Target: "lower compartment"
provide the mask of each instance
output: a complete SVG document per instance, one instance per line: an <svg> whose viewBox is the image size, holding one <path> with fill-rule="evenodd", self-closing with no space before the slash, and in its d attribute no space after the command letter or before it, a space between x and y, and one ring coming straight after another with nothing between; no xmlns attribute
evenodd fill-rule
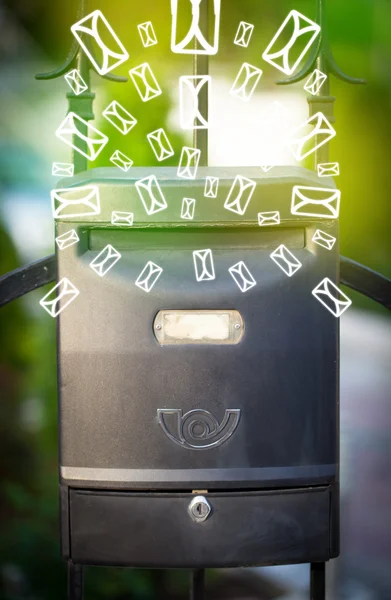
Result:
<svg viewBox="0 0 391 600"><path fill-rule="evenodd" d="M212 508L208 518L202 522L193 521L189 513L189 506L195 495L190 493L128 492L88 490L66 488L62 490L62 522L63 552L76 563L136 567L167 568L227 567L324 561L338 555L337 489L333 486L271 491L197 493L205 497Z"/></svg>

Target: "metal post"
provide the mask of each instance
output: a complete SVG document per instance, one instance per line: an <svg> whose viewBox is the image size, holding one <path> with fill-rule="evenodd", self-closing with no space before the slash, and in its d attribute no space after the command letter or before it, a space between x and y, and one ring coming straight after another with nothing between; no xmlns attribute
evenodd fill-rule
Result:
<svg viewBox="0 0 391 600"><path fill-rule="evenodd" d="M90 71L95 69L75 39L73 39L69 53L63 65L48 73L40 73L36 75L36 79L41 80L51 80L61 77L71 69L76 68L80 73L88 88L86 91L79 95L76 95L71 92L66 95L69 103L68 112L73 112L85 120L89 121L94 119L93 106L93 101L96 95L90 91ZM75 169L75 174L85 171L88 165L86 157L74 150L72 156ZM77 21L81 20L87 13L88 8L87 4L87 0L78 0ZM85 153L87 153L87 143L78 136L74 136L73 141L74 145ZM101 77L104 79L120 82L126 82L127 78L113 75L109 73ZM78 131L84 135L88 134L88 126L82 125L78 123ZM90 45L89 49L92 55L94 51Z"/></svg>
<svg viewBox="0 0 391 600"><path fill-rule="evenodd" d="M83 566L75 564L71 561L68 561L68 600L83 600Z"/></svg>
<svg viewBox="0 0 391 600"><path fill-rule="evenodd" d="M205 569L195 569L191 572L190 581L190 600L204 600L205 576Z"/></svg>
<svg viewBox="0 0 391 600"><path fill-rule="evenodd" d="M326 13L326 0L317 0L317 12L315 21L320 25L321 31L318 41L314 44L306 62L297 74L285 80L278 81L277 84L282 85L287 85L300 82L309 76L316 67L329 77L328 78L317 95L309 97L308 101L310 109L310 116L311 116L321 111L331 123L335 123L334 112L334 103L336 98L330 95L330 76L331 74L343 81L353 84L365 84L365 80L350 77L341 70L336 63L331 49L328 32ZM329 152L329 144L323 144L315 154L315 160L316 164L324 162L328 162Z"/></svg>
<svg viewBox="0 0 391 600"><path fill-rule="evenodd" d="M195 129L193 133L193 138L194 148L201 150L200 165L204 166L208 165L208 129ZM209 75L209 59L208 55L203 55L195 54L194 56L193 71L194 75ZM205 37L208 42L209 40L209 15L208 8L209 0L201 0L200 9L200 20L199 24L201 31L205 32ZM208 118L208 104L209 100L208 95L208 86L204 86L200 93L198 98L199 102L199 106L201 114ZM198 45L197 39L195 39L194 45L196 50Z"/></svg>
<svg viewBox="0 0 391 600"><path fill-rule="evenodd" d="M310 600L325 600L325 562L318 563L311 563L310 568Z"/></svg>
<svg viewBox="0 0 391 600"><path fill-rule="evenodd" d="M93 101L96 95L90 91L90 67L88 59L84 53L80 51L77 56L76 66L88 88L84 93L77 95L68 92L67 96L69 103L69 112L74 112L87 122L94 119L93 106ZM73 161L75 174L82 172L87 170L88 164L87 157L73 149ZM80 149L84 154L88 154L88 150L87 143L80 136L74 135L73 140L74 146ZM85 136L88 137L88 126L82 124L78 124L78 131Z"/></svg>

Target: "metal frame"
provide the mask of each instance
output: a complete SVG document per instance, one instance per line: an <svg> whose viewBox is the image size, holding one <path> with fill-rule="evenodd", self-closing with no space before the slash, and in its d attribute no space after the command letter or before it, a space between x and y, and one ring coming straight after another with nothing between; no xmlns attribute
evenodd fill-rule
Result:
<svg viewBox="0 0 391 600"><path fill-rule="evenodd" d="M56 276L56 268L54 256L50 256L0 277L0 307L29 292L55 280ZM317 0L317 10L316 21L321 27L321 34L302 69L293 77L277 82L278 85L288 85L301 81L316 67L329 76L330 74L348 83L361 84L366 82L361 79L355 79L342 72L334 60L329 41L325 10L326 0ZM88 86L87 90L78 96L68 92L69 110L73 111L88 121L94 119L93 102L95 95L90 88L90 73L91 65L75 39L68 56L63 65L52 72L37 74L37 80L50 80L62 76L73 66L77 68ZM346 258L341 257L341 282L391 309L391 281L379 274ZM329 77L322 89L323 93L308 99L311 115L321 110L330 121L334 122L333 107L336 98L330 95L330 82ZM310 600L325 600L325 563L311 563L310 572ZM68 600L83 600L83 566L68 562ZM190 600L203 600L205 588L205 569L195 569L190 572ZM201 165L208 166L208 130L194 130L194 147L201 150ZM193 75L206 75L209 71L208 55L194 55ZM76 174L87 170L87 160L80 154L74 151L73 158ZM206 31L208 27L208 1L201 3L201 21ZM328 162L328 144L320 148L315 158L316 162ZM78 21L87 14L87 0L79 0ZM207 91L205 90L200 98L201 109L203 114L207 115L208 107ZM106 74L105 78L112 81L127 82L126 78ZM75 141L81 148L85 143L76 137Z"/></svg>

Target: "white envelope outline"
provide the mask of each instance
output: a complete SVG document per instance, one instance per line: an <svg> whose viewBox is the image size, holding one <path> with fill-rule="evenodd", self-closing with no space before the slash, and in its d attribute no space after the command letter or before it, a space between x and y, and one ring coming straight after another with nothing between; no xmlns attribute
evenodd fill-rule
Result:
<svg viewBox="0 0 391 600"><path fill-rule="evenodd" d="M114 225L123 225L132 226L133 224L134 218L134 214L130 212L113 211L111 217L111 223Z"/></svg>
<svg viewBox="0 0 391 600"><path fill-rule="evenodd" d="M319 148L328 142L336 136L336 132L325 116L320 111L307 120L303 125L293 131L289 137L288 144L297 161L300 161L312 154ZM313 130L309 133L305 133L303 130L309 125L314 125ZM314 146L308 150L305 150L305 145L310 142L314 142ZM327 136L323 139L316 139L320 136ZM303 135L297 135L301 133Z"/></svg>
<svg viewBox="0 0 391 600"><path fill-rule="evenodd" d="M351 306L352 302L349 297L344 294L330 279L325 277L312 292L312 295L334 316L338 318Z"/></svg>
<svg viewBox="0 0 391 600"><path fill-rule="evenodd" d="M79 238L76 231L73 229L55 238L56 243L59 249L63 250L79 242Z"/></svg>
<svg viewBox="0 0 391 600"><path fill-rule="evenodd" d="M336 189L300 186L294 186L292 196L291 213L294 215L298 215L319 217L331 219L337 219L339 215L340 202L341 196L341 191ZM313 193L313 192L327 195L324 199L315 199L305 195ZM314 210L309 211L310 210L310 206L324 209L319 212L314 212Z"/></svg>
<svg viewBox="0 0 391 600"><path fill-rule="evenodd" d="M90 266L101 278L121 259L121 254L112 246L109 243L95 258L90 264Z"/></svg>
<svg viewBox="0 0 391 600"><path fill-rule="evenodd" d="M51 191L52 210L54 218L66 218L84 216L100 215L100 203L99 188L96 186L87 186L85 187L66 188L56 189ZM66 198L62 197L61 193L74 193L79 194L79 198ZM78 205L81 210L80 213L74 210Z"/></svg>
<svg viewBox="0 0 391 600"><path fill-rule="evenodd" d="M151 100L162 94L162 92L149 64L148 63L144 63L130 70L129 73L136 88L142 101L146 102Z"/></svg>
<svg viewBox="0 0 391 600"><path fill-rule="evenodd" d="M89 160L95 160L108 142L108 137L95 128L89 123L74 113L70 112L55 132L56 136L72 148L81 154ZM87 144L87 152L85 152L73 143L73 136L76 136ZM87 128L88 135L85 135L77 129L77 123ZM95 138L89 137L93 134L97 135Z"/></svg>
<svg viewBox="0 0 391 600"><path fill-rule="evenodd" d="M152 149L156 157L159 162L163 161L169 158L175 154L175 153L172 147L164 129L162 128L148 134L147 133L147 138Z"/></svg>
<svg viewBox="0 0 391 600"><path fill-rule="evenodd" d="M56 317L79 295L79 291L67 278L63 278L40 300L40 304L52 317ZM53 300L51 297L54 293L56 294ZM60 301L63 301L62 306L60 306Z"/></svg>
<svg viewBox="0 0 391 600"><path fill-rule="evenodd" d="M135 285L146 292L150 292L153 287L161 275L163 271L161 267L151 261L149 261L144 268L137 279Z"/></svg>
<svg viewBox="0 0 391 600"><path fill-rule="evenodd" d="M124 135L128 134L131 130L137 123L137 121L121 104L116 101L112 101L105 109L102 114L114 127ZM116 122L119 121L119 124Z"/></svg>
<svg viewBox="0 0 391 600"><path fill-rule="evenodd" d="M252 275L243 261L241 261L228 269L230 273L240 290L244 293L246 292L256 285L256 282Z"/></svg>
<svg viewBox="0 0 391 600"><path fill-rule="evenodd" d="M256 187L256 182L242 176L237 176L234 181L224 205L224 208L240 215L243 216L245 213L249 204ZM242 205L242 201L245 196L245 202ZM239 189L237 194L236 192L238 187Z"/></svg>
<svg viewBox="0 0 391 600"><path fill-rule="evenodd" d="M286 246L280 245L270 256L272 259L288 277L292 276L302 267L302 263L294 256Z"/></svg>
<svg viewBox="0 0 391 600"><path fill-rule="evenodd" d="M327 75L321 71L317 69L315 69L306 82L304 86L304 90L313 95L317 95L321 88L327 79Z"/></svg>
<svg viewBox="0 0 391 600"><path fill-rule="evenodd" d="M258 216L258 222L260 226L279 225L280 223L280 215L279 211L271 211L269 212L259 213Z"/></svg>
<svg viewBox="0 0 391 600"><path fill-rule="evenodd" d="M210 249L203 250L193 251L193 258L196 277L198 282L205 281L211 281L215 279L215 273L213 257L212 250Z"/></svg>
<svg viewBox="0 0 391 600"><path fill-rule="evenodd" d="M70 27L71 31L98 73L101 75L105 75L124 62L129 59L129 54L103 14L100 10L96 10L91 13ZM103 22L107 30L111 35L117 45L117 52L108 48L99 35L99 22ZM92 53L86 40L88 36L92 37L102 51L102 64L98 63L95 57ZM113 64L110 65L110 58L115 59Z"/></svg>
<svg viewBox="0 0 391 600"><path fill-rule="evenodd" d="M215 177L207 177L205 182L205 186L204 195L206 197L212 198L216 198L218 194L219 180L219 178Z"/></svg>
<svg viewBox="0 0 391 600"><path fill-rule="evenodd" d="M165 209L168 207L167 203L164 196L157 179L155 175L152 175L136 182L135 185L138 193L146 211L148 215L152 215ZM159 197L155 197L153 188L156 187ZM148 202L144 195L144 192L147 192L148 198Z"/></svg>
<svg viewBox="0 0 391 600"><path fill-rule="evenodd" d="M75 95L79 95L85 91L89 89L87 85L81 76L79 71L76 68L65 75L64 78L68 84L71 88Z"/></svg>
<svg viewBox="0 0 391 600"><path fill-rule="evenodd" d="M177 42L177 24L179 16L178 13L178 0L171 0L172 27L171 36L171 49L174 53L185 54L195 54L214 55L218 53L219 39L220 20L221 4L221 0L213 0L214 16L214 27L212 44L210 44L201 31L199 26L200 20L200 6L201 2L208 2L208 0L190 0L192 7L192 22L189 30L185 37L179 42ZM194 46L194 39L197 39L197 47ZM190 44L192 45L190 49L185 49Z"/></svg>
<svg viewBox="0 0 391 600"><path fill-rule="evenodd" d="M208 75L202 75L198 76L182 76L179 81L180 97L180 120L182 129L188 130L201 129L206 129L210 126L208 120L200 111L199 95L204 86L207 86L207 91L208 97L210 92L212 78ZM191 103L190 109L187 109L186 102L186 95L190 97Z"/></svg>
<svg viewBox="0 0 391 600"><path fill-rule="evenodd" d="M178 168L177 175L179 177L189 179L195 179L200 159L201 151L198 149L187 147L183 147L180 159L180 163ZM192 164L194 160L194 164Z"/></svg>
<svg viewBox="0 0 391 600"><path fill-rule="evenodd" d="M254 25L241 21L240 23L235 37L234 44L244 47L248 47L254 30Z"/></svg>
<svg viewBox="0 0 391 600"><path fill-rule="evenodd" d="M316 230L312 239L313 242L327 249L327 250L331 250L336 242L336 238L320 230Z"/></svg>
<svg viewBox="0 0 391 600"><path fill-rule="evenodd" d="M138 25L138 29L142 43L144 47L149 47L157 44L158 42L153 26L152 22L149 21Z"/></svg>
<svg viewBox="0 0 391 600"><path fill-rule="evenodd" d="M188 198L184 198L182 202L181 214L181 218L184 219L190 220L194 219L196 201L197 200Z"/></svg>
<svg viewBox="0 0 391 600"><path fill-rule="evenodd" d="M283 23L262 55L263 60L274 66L288 76L292 75L320 33L321 27L316 23L306 17L296 10L292 10ZM307 44L292 65L289 64L289 53L292 48L299 37L308 33L312 34ZM293 20L294 32L288 43L280 50L273 52L273 46L278 44L280 36L291 20ZM278 63L278 59L282 60L282 64ZM304 26L302 27L302 21L304 21Z"/></svg>
<svg viewBox="0 0 391 600"><path fill-rule="evenodd" d="M248 63L243 63L239 72L230 91L231 94L246 102L250 100L262 75L263 71Z"/></svg>
<svg viewBox="0 0 391 600"><path fill-rule="evenodd" d="M55 176L68 176L72 177L74 174L74 165L69 163L53 163L52 166L52 175Z"/></svg>
<svg viewBox="0 0 391 600"><path fill-rule="evenodd" d="M116 150L112 156L111 155L110 161L121 169L125 172L127 172L133 164L133 161L124 154L118 150Z"/></svg>
<svg viewBox="0 0 391 600"><path fill-rule="evenodd" d="M334 176L338 176L340 173L339 162L334 162L336 163L327 163L319 164L317 165L318 175L319 177Z"/></svg>

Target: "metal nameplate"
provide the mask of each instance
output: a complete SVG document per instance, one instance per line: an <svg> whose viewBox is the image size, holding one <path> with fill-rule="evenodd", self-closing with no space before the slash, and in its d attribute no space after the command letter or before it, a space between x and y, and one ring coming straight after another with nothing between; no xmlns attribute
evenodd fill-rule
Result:
<svg viewBox="0 0 391 600"><path fill-rule="evenodd" d="M244 323L240 313L236 310L161 310L156 316L153 325L154 334L160 345L179 345L194 344L217 345L231 345L238 344L242 339L244 332Z"/></svg>

